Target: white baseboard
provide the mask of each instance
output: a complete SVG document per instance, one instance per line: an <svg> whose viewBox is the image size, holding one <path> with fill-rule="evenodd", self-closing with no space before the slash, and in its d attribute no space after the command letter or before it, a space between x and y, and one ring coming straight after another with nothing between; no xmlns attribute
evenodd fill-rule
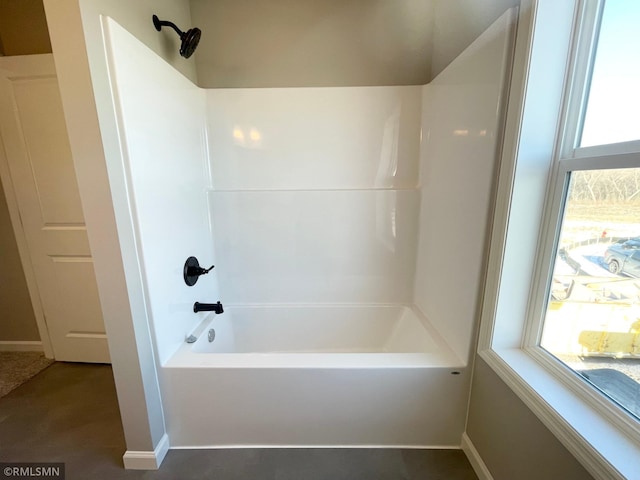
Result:
<svg viewBox="0 0 640 480"><path fill-rule="evenodd" d="M486 466L475 447L468 436L466 432L463 432L461 446L479 479L480 480L494 480L489 470Z"/></svg>
<svg viewBox="0 0 640 480"><path fill-rule="evenodd" d="M283 444L227 444L205 445L200 444L194 445L175 445L171 446L171 450L210 449L208 450L225 449L302 449L343 449L347 450L370 449L383 449L426 450L460 450L460 445L426 445L404 444L361 444L357 445L349 444Z"/></svg>
<svg viewBox="0 0 640 480"><path fill-rule="evenodd" d="M123 456L123 460L125 469L138 470L157 470L160 466L170 447L169 438L167 434L165 433L153 451L135 451L127 450Z"/></svg>
<svg viewBox="0 0 640 480"><path fill-rule="evenodd" d="M40 352L44 351L43 345L41 341L0 341L0 351L9 352Z"/></svg>

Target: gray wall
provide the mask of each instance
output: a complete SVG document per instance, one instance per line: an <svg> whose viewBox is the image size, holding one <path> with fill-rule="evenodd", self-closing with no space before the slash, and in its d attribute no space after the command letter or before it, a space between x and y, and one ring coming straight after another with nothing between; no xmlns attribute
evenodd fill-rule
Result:
<svg viewBox="0 0 640 480"><path fill-rule="evenodd" d="M23 271L3 189L0 183L0 313L0 341L39 341L40 338ZM49 53L51 49L42 0L0 0L0 54L15 55Z"/></svg>
<svg viewBox="0 0 640 480"><path fill-rule="evenodd" d="M195 55L200 85L204 87L267 87L385 85L417 85L427 83L430 79L433 8L431 0L274 0L265 1L244 0L191 0L192 22L203 30L201 43Z"/></svg>
<svg viewBox="0 0 640 480"><path fill-rule="evenodd" d="M439 73L504 11L519 4L519 0L351 0L272 0L268 2L245 0L191 0L192 23L203 30L201 43L195 55L199 82L202 87L264 87L386 85L417 85L427 83Z"/></svg>
<svg viewBox="0 0 640 480"><path fill-rule="evenodd" d="M467 434L495 480L537 480L542 479L589 480L591 476L515 394L478 355L474 370L467 428Z"/></svg>
<svg viewBox="0 0 640 480"><path fill-rule="evenodd" d="M42 0L0 0L0 54L8 55L19 55L51 53L51 46L47 29L47 25Z"/></svg>
<svg viewBox="0 0 640 480"><path fill-rule="evenodd" d="M485 30L503 13L508 9L520 5L520 0L434 0L434 21L433 34L432 77L436 76L476 38Z"/></svg>
<svg viewBox="0 0 640 480"><path fill-rule="evenodd" d="M40 339L35 318L30 299L10 219L4 192L0 183L0 330L0 341L39 341Z"/></svg>
<svg viewBox="0 0 640 480"><path fill-rule="evenodd" d="M139 1L110 0L108 12L152 49L164 57L186 76L204 87L398 85L427 83L439 73L506 9L519 4L519 0L339 0L273 0L266 2L251 0L190 0L191 18L185 17L183 8L176 8L171 0ZM0 54L15 55L52 52L41 0L0 0ZM151 27L150 14L160 10L183 30L196 25L203 30L202 42L192 60L179 58L177 36L170 31L159 34Z"/></svg>

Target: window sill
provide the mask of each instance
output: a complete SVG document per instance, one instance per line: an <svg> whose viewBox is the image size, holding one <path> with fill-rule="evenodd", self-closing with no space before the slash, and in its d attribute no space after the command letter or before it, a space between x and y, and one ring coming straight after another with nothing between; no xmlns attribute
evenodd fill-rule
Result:
<svg viewBox="0 0 640 480"><path fill-rule="evenodd" d="M496 350L488 349L481 351L480 355L500 377L537 416L542 422L583 465L596 479L640 479L640 445L620 430L590 403L567 387L559 378L541 364L526 350L513 348Z"/></svg>

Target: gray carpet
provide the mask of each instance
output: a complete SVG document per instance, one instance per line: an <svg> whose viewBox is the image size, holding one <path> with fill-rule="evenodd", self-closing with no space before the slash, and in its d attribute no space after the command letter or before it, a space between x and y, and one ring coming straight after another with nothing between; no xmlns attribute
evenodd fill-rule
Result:
<svg viewBox="0 0 640 480"><path fill-rule="evenodd" d="M0 397L4 396L51 365L55 361L45 358L43 352L0 352Z"/></svg>

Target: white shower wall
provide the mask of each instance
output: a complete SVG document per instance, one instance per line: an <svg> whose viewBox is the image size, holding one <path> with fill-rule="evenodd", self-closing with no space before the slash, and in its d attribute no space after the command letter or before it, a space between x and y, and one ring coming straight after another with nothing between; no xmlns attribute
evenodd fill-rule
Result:
<svg viewBox="0 0 640 480"><path fill-rule="evenodd" d="M216 250L219 266L221 296L225 302L234 304L277 303L411 303L416 251L417 229L416 219L419 206L419 192L415 190L344 190L322 191L259 191L209 192L209 202L214 221Z"/></svg>
<svg viewBox="0 0 640 480"><path fill-rule="evenodd" d="M419 164L421 101L421 86L401 87L289 88L207 89L207 120L211 149L212 185L215 190L264 190L375 189L385 188L408 189L417 187Z"/></svg>
<svg viewBox="0 0 640 480"><path fill-rule="evenodd" d="M474 329L499 132L500 105L509 66L515 12L508 12L428 86L256 89L199 89L114 22L106 19L110 60L129 186L128 197L138 244L140 271L144 279L147 309L161 364L165 362L205 315L192 313L193 301L229 304L417 304L464 363L468 357ZM182 282L182 265L189 255L197 255L205 267L215 263L216 269L191 289Z"/></svg>
<svg viewBox="0 0 640 480"><path fill-rule="evenodd" d="M219 260L221 295L226 303L238 304L291 303L411 303L416 259L418 209L419 205L418 172L420 141L421 87L401 87L297 88L275 89L207 89L207 112L212 180L209 202L215 233L216 256Z"/></svg>
<svg viewBox="0 0 640 480"><path fill-rule="evenodd" d="M425 86L261 89L207 89L207 114L212 182L208 196L215 232L216 255L220 263L221 297L232 304L299 303L412 303L422 310L464 363L468 359L475 330L491 204L491 195L501 131L502 105L508 83L518 9L507 11L431 83Z"/></svg>
<svg viewBox="0 0 640 480"><path fill-rule="evenodd" d="M422 124L424 141L420 153L421 202L419 224L420 231L414 297L415 302L461 359L469 359L477 321L488 238L492 193L501 142L503 108L509 83L518 9L511 8L497 20L423 90Z"/></svg>
<svg viewBox="0 0 640 480"><path fill-rule="evenodd" d="M214 302L219 299L216 272L205 277L192 288L183 282L182 271L186 258L195 254L206 268L214 263L210 224L206 200L206 188L209 183L209 172L206 160L205 95L202 91L113 20L104 18L111 81L116 100L115 110L117 116L128 189L126 193L136 238L139 265L127 265L128 276L142 275L145 288L145 303L150 327L155 335L155 343L160 363L164 363L205 315L193 313L193 302Z"/></svg>

